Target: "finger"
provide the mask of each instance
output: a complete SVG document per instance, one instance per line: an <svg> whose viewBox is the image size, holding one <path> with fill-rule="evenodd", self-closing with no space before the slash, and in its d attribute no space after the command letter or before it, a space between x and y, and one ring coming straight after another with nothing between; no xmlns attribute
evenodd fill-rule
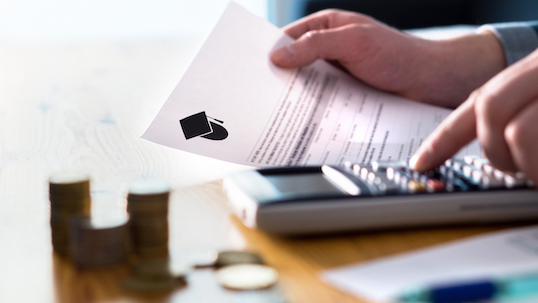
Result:
<svg viewBox="0 0 538 303"><path fill-rule="evenodd" d="M439 166L447 159L453 156L463 147L471 142L476 136L476 122L474 108L474 96L472 96L446 118L426 140L422 144L410 161L411 168L420 171L430 170Z"/></svg>
<svg viewBox="0 0 538 303"><path fill-rule="evenodd" d="M538 58L537 53L524 59L500 73L487 83L481 88L482 93L476 98L475 110L477 117L477 134L484 153L493 165L497 168L504 171L516 171L516 165L512 157L512 152L506 140L505 133L506 128L509 122L533 100L538 97L538 90L536 87L536 80L538 77Z"/></svg>
<svg viewBox="0 0 538 303"><path fill-rule="evenodd" d="M531 103L522 110L508 125L505 131L505 136L509 146L514 163L516 167L516 171L524 172L528 178L538 185L538 159L536 156L538 153L538 121L536 117L538 117L538 99L534 99Z"/></svg>
<svg viewBox="0 0 538 303"><path fill-rule="evenodd" d="M318 59L339 60L345 60L351 52L356 52L356 46L351 45L357 40L357 32L353 33L350 31L357 25L347 25L338 28L321 30L314 30L308 32L295 41L284 47L276 50L271 55L271 60L276 64L283 67L296 67L308 65Z"/></svg>
<svg viewBox="0 0 538 303"><path fill-rule="evenodd" d="M328 29L354 23L366 23L371 22L374 20L367 16L358 13L354 13L335 9L329 9L327 10L323 10L300 19L282 28L283 31L290 36L296 39L308 32L314 30Z"/></svg>

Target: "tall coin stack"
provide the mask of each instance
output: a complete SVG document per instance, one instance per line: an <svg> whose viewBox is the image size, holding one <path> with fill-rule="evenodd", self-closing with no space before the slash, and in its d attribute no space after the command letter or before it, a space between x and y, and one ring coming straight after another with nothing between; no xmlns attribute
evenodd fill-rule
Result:
<svg viewBox="0 0 538 303"><path fill-rule="evenodd" d="M69 243L70 239L69 230L69 220L73 217L81 217L90 215L91 202L90 191L90 180L88 175L77 172L61 172L50 175L49 182L49 188L51 211L51 220L50 220L52 235L52 244L55 251L62 255L68 255L70 247Z"/></svg>
<svg viewBox="0 0 538 303"><path fill-rule="evenodd" d="M127 261L131 250L131 245L129 228L128 223L129 222L128 215L125 213L112 213L105 216L96 216L94 215L90 218L71 218L70 224L71 228L71 255L75 264L80 267L89 267L107 265L121 263Z"/></svg>
<svg viewBox="0 0 538 303"><path fill-rule="evenodd" d="M141 257L163 257L168 256L168 241L169 237L168 218L168 211L170 188L166 182L154 180L155 181L141 181L133 183L129 186L129 191L127 199L127 208L131 221L130 226L134 252Z"/></svg>

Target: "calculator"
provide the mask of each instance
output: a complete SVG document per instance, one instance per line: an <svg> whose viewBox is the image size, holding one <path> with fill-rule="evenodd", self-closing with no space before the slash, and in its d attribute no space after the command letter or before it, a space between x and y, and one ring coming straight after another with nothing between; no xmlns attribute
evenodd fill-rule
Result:
<svg viewBox="0 0 538 303"><path fill-rule="evenodd" d="M395 161L374 161L366 165L347 162L339 167L330 165L269 168L244 171L230 175L222 181L229 205L246 226L277 234L300 234L340 232L345 231L432 225L461 224L512 221L538 220L538 189L520 173L505 173L495 169L485 158L473 156L449 159L437 169L423 173L411 170L407 162Z"/></svg>

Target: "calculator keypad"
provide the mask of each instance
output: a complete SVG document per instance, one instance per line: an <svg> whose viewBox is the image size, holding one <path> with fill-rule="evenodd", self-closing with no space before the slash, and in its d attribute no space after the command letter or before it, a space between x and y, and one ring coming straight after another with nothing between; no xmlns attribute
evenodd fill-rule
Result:
<svg viewBox="0 0 538 303"><path fill-rule="evenodd" d="M372 195L397 194L408 193L406 194L444 192L453 192L515 188L534 187L532 183L528 181L522 173L511 174L502 172L490 165L487 159L474 156L465 156L467 157L449 159L437 169L422 173L410 169L405 161L373 161L371 165L365 165L346 163L343 168L347 172L359 179L370 187Z"/></svg>

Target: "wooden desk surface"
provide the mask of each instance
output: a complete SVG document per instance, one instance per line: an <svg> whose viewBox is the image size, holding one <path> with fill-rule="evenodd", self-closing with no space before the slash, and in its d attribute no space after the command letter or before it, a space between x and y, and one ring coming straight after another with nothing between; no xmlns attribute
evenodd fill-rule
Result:
<svg viewBox="0 0 538 303"><path fill-rule="evenodd" d="M210 249L248 249L260 252L268 263L278 269L281 275L280 288L289 302L363 302L321 283L319 271L336 266L369 260L507 227L503 226L446 228L386 231L315 237L285 238L268 235L245 228L226 208L219 181L224 174L246 168L156 145L139 138L179 79L195 54L192 45L200 42L187 40L48 46L0 46L0 302L250 302L239 292L226 291L216 284L211 269L199 270L189 276L189 286L161 295L148 297L130 293L120 288L119 283L129 270L125 265L82 271L52 252L49 219L47 177L53 170L80 169L91 173L94 205L98 210L116 206L125 193L125 183L142 178L164 179L174 185L170 214L170 249L172 254Z"/></svg>

